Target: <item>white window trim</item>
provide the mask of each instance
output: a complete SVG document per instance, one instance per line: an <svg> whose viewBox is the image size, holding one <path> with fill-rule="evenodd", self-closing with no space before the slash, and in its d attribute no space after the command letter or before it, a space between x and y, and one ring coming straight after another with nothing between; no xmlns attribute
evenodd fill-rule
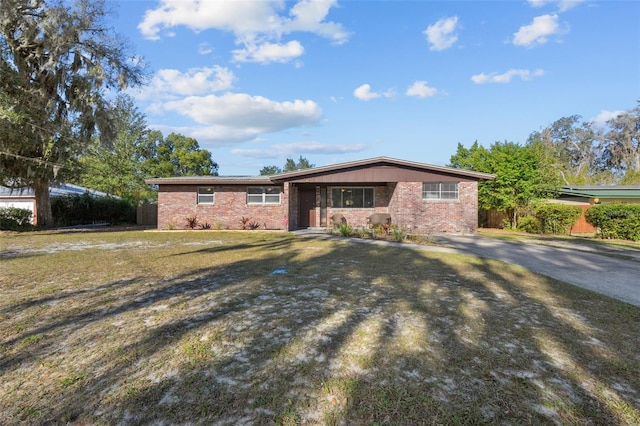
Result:
<svg viewBox="0 0 640 426"><path fill-rule="evenodd" d="M429 181L423 182L422 189L422 197L423 201L435 201L450 202L454 202L459 200L460 192L460 182L456 182L446 181L447 182L439 181ZM439 184L438 193L438 197L429 198L425 196L425 184ZM451 191L442 191L442 184L456 184L455 198L443 198L441 193L454 193ZM428 192L433 192L432 190Z"/></svg>
<svg viewBox="0 0 640 426"><path fill-rule="evenodd" d="M215 191L213 187L198 187L197 190L197 204L200 205L214 205L215 201ZM209 188L211 189L211 193L205 193L201 194L200 191L202 189L207 189ZM201 196L204 197L211 197L211 201L201 201Z"/></svg>
<svg viewBox="0 0 640 426"><path fill-rule="evenodd" d="M275 186L267 186L255 187L247 187L246 194L246 199L247 205L281 205L282 197L282 192L279 187ZM267 195L273 196L277 194L267 194L266 189L269 188L277 188L278 190L277 197L278 195L278 202L272 201L267 201ZM249 196L251 195L253 197L261 196L261 202L249 201ZM260 189L262 190L261 194L253 193L249 194L249 189Z"/></svg>

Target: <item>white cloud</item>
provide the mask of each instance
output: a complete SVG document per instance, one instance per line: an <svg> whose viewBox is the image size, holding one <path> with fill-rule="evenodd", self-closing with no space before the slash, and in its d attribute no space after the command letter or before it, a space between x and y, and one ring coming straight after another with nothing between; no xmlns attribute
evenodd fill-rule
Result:
<svg viewBox="0 0 640 426"><path fill-rule="evenodd" d="M156 40L160 38L160 34L163 29L185 26L192 30L197 32L209 29L215 29L233 32L238 35L242 34L266 32L276 30L279 20L277 12L279 1L210 1L188 0L160 0L158 8L146 10L142 21L138 25L139 30L145 38Z"/></svg>
<svg viewBox="0 0 640 426"><path fill-rule="evenodd" d="M540 69L537 69L533 71L522 69L511 69L502 74L495 73L487 74L483 73L471 76L471 80L476 84L495 83L509 83L514 77L518 77L522 80L528 80L534 77L538 77L544 75L544 70Z"/></svg>
<svg viewBox="0 0 640 426"><path fill-rule="evenodd" d="M447 49L453 46L453 45L457 40L457 36L455 32L458 28L458 16L444 18L439 20L434 24L429 26L424 32L430 45L430 50L435 51L439 51Z"/></svg>
<svg viewBox="0 0 640 426"><path fill-rule="evenodd" d="M200 43L198 46L198 53L202 55L207 55L213 52L213 50L208 43L204 42L206 43Z"/></svg>
<svg viewBox="0 0 640 426"><path fill-rule="evenodd" d="M298 100L290 102L276 102L260 96L252 96L245 94L226 93L220 96L213 95L203 96L192 96L179 100L166 102L163 107L165 111L173 111L188 117L201 124L210 126L215 125L234 128L254 129L261 133L278 131L293 127L316 124L322 118L322 111L315 102Z"/></svg>
<svg viewBox="0 0 640 426"><path fill-rule="evenodd" d="M194 68L189 69L185 72L173 69L161 69L153 76L149 84L140 91L133 94L137 98L143 100L156 99L174 99L178 96L185 96L210 93L226 90L232 87L235 76L230 70L224 67L216 66L212 67Z"/></svg>
<svg viewBox="0 0 640 426"><path fill-rule="evenodd" d="M231 32L236 36L236 43L246 47L234 52L239 61L267 62L271 57L280 62L300 56L303 47L297 41L284 44L280 41L283 35L299 32L312 33L331 40L337 44L345 43L350 35L341 24L325 20L331 8L337 5L337 0L300 0L287 11L287 3L281 0L263 0L259 1L249 0L224 1L176 0L160 0L160 4L157 8L147 10L138 28L145 38L153 40L161 39L168 29L180 26L184 26L196 32L212 29Z"/></svg>
<svg viewBox="0 0 640 426"><path fill-rule="evenodd" d="M302 0L293 6L289 13L293 19L287 21L283 27L286 32L300 31L307 32L311 32L332 40L337 44L342 44L347 41L349 36L348 32L344 30L341 24L333 22L325 22L324 20L331 8L337 5L337 0Z"/></svg>
<svg viewBox="0 0 640 426"><path fill-rule="evenodd" d="M523 26L514 34L513 40L513 44L517 46L531 47L544 44L548 41L550 36L563 34L568 32L568 28L562 28L559 24L558 19L558 15L554 14L552 15L548 14L546 15L542 15L534 18L531 24Z"/></svg>
<svg viewBox="0 0 640 426"><path fill-rule="evenodd" d="M301 56L304 52L303 46L297 41L291 41L285 44L265 43L260 45L248 44L245 48L232 51L233 55L234 62L255 62L260 63L281 62L288 62L292 59Z"/></svg>
<svg viewBox="0 0 640 426"><path fill-rule="evenodd" d="M413 96L423 98L434 96L439 93L438 89L431 87L427 86L427 81L416 81L407 89L406 94L408 96Z"/></svg>
<svg viewBox="0 0 640 426"><path fill-rule="evenodd" d="M607 121L617 118L620 115L625 113L627 111L621 110L615 111L611 111L603 110L595 117L590 120L595 125L599 127L604 127L607 125Z"/></svg>
<svg viewBox="0 0 640 426"><path fill-rule="evenodd" d="M535 8L539 8L547 5L548 4L553 4L558 6L558 11L563 12L573 8L587 0L528 0L530 5Z"/></svg>
<svg viewBox="0 0 640 426"><path fill-rule="evenodd" d="M366 148L365 144L342 145L340 144L329 144L317 142L298 142L300 143L278 144L274 144L265 149L233 149L231 154L254 158L272 158L287 157L292 155L309 154L340 154L356 152L360 152Z"/></svg>
<svg viewBox="0 0 640 426"><path fill-rule="evenodd" d="M371 86L368 84L364 84L355 89L353 93L355 97L361 100L367 101L373 99L381 97L381 95L377 93L371 92Z"/></svg>
<svg viewBox="0 0 640 426"><path fill-rule="evenodd" d="M262 134L259 130L251 128L234 128L214 125L210 126L171 126L163 124L149 124L150 128L161 131L165 136L173 132L194 138L198 141L201 146L207 145L217 147L234 145L245 142L254 140Z"/></svg>
<svg viewBox="0 0 640 426"><path fill-rule="evenodd" d="M383 97L388 98L395 96L395 91L392 89L388 89L383 92L372 92L370 84L363 84L354 90L353 95L357 98L364 101L368 101L369 100Z"/></svg>
<svg viewBox="0 0 640 426"><path fill-rule="evenodd" d="M353 144L349 145L333 144L329 144L317 142L299 142L301 143L278 144L272 145L272 148L282 152L294 153L298 152L303 153L326 154L338 154L362 151L367 146L364 144Z"/></svg>

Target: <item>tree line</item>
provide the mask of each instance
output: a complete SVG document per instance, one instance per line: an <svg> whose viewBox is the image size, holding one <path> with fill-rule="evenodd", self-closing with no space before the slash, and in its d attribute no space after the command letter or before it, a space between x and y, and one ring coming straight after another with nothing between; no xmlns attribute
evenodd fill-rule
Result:
<svg viewBox="0 0 640 426"><path fill-rule="evenodd" d="M475 142L468 148L459 143L456 152L450 159L450 167L494 174L496 179L479 183L479 204L481 208L498 210L507 213L512 227L517 227L519 218L528 214L535 201L554 197L561 186L608 185L640 185L640 100L637 105L634 109L626 111L607 121L606 126L599 126L592 122L582 121L579 115L561 118L541 130L531 133L525 144L510 142L495 142L487 148Z"/></svg>
<svg viewBox="0 0 640 426"><path fill-rule="evenodd" d="M49 185L54 182L65 181L97 189L136 202L155 195L144 183L145 178L187 175L217 175L218 168L209 151L200 148L196 139L173 133L167 136L148 128L145 117L126 95L113 96L129 87L143 84L146 76L144 61L132 53L128 42L107 26L108 11L105 0L1 0L0 5L0 185L16 188L32 187L36 195L38 222L42 227L52 225ZM509 212L514 227L520 213L535 200L551 196L561 185L608 184L635 184L640 182L640 105L610 120L603 129L576 116L562 118L542 130L533 132L524 145L512 142L497 142L486 148L476 143L467 149L460 143L450 162L449 166L496 174L496 180L481 183L479 190L480 206ZM283 167L265 166L259 173L266 175L314 167L301 155L298 160L288 159Z"/></svg>
<svg viewBox="0 0 640 426"><path fill-rule="evenodd" d="M112 94L144 83L146 75L145 61L132 52L126 39L113 31L106 23L110 13L104 0L1 0L0 5L0 185L12 188L30 187L35 191L38 225L48 226L53 224L49 188L52 182L63 181L77 183L123 197L134 202L149 195L143 182L145 177L190 174L215 174L218 167L207 150L201 150L194 139L175 134L165 137L159 132L148 129L142 114L133 107L131 100L122 95L113 101Z"/></svg>

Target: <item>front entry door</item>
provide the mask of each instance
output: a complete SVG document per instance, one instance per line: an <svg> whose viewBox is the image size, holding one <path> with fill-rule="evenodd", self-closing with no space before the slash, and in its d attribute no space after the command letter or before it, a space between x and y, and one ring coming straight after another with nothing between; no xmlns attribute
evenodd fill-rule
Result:
<svg viewBox="0 0 640 426"><path fill-rule="evenodd" d="M299 195L299 225L301 228L314 227L316 226L316 214L315 210L316 204L316 192L314 188L310 190L300 190Z"/></svg>

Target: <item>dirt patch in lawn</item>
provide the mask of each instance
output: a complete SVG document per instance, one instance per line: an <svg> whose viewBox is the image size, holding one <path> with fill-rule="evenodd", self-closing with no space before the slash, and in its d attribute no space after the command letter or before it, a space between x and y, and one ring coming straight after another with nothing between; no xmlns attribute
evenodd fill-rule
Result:
<svg viewBox="0 0 640 426"><path fill-rule="evenodd" d="M0 236L0 251L13 253L0 259L0 423L191 424L468 424L472 423L543 424L637 424L640 420L640 358L635 341L640 333L640 309L498 262L470 257L419 252L403 248L355 244L345 240L312 240L280 234L205 232L165 233L130 233Z"/></svg>

